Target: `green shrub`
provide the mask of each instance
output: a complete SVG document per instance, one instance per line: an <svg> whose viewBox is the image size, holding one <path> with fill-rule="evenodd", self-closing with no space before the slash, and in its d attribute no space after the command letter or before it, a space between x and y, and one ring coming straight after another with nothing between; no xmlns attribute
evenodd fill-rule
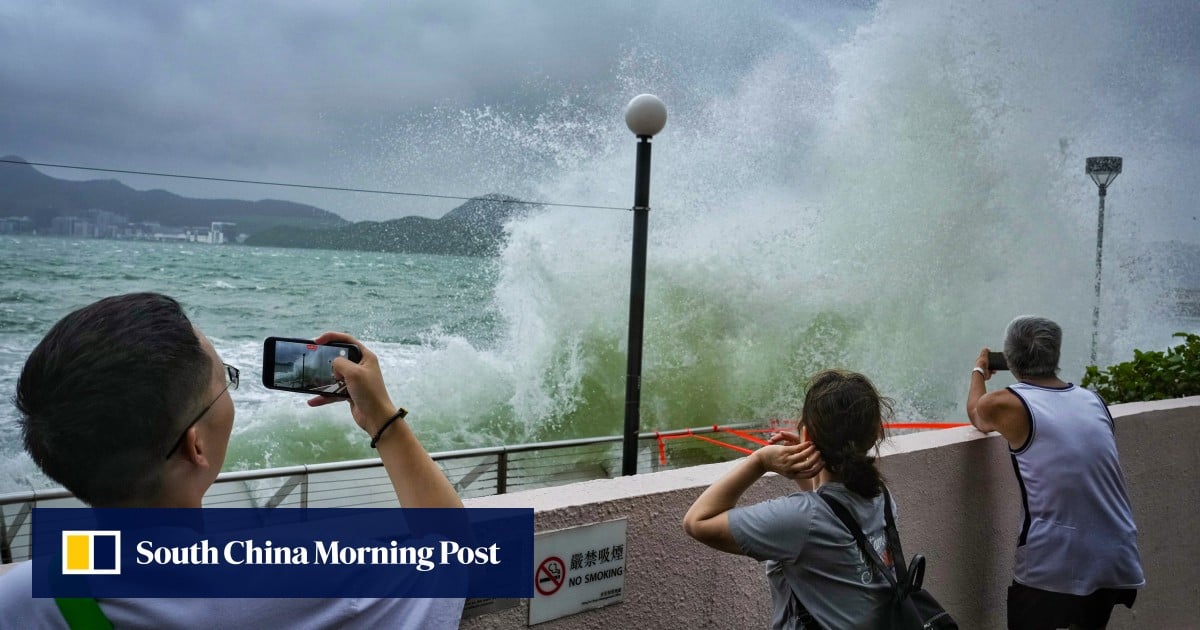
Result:
<svg viewBox="0 0 1200 630"><path fill-rule="evenodd" d="M1165 352L1134 350L1134 360L1111 366L1102 372L1097 366L1088 366L1081 384L1094 390L1109 404L1128 402L1158 400L1195 395L1200 395L1200 335L1180 332L1172 336L1184 338L1185 343L1169 349Z"/></svg>

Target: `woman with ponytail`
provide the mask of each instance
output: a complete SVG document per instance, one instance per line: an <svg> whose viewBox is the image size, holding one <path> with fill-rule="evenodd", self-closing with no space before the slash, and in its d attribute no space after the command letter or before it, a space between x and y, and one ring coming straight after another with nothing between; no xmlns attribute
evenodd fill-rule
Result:
<svg viewBox="0 0 1200 630"><path fill-rule="evenodd" d="M772 436L770 444L757 450L701 494L685 515L684 528L691 537L716 549L764 561L772 592L772 627L776 629L880 628L891 602L890 584L862 556L852 535L817 493L827 494L849 508L882 558L890 566L884 535L884 480L875 465L879 442L884 438L884 423L892 412L890 401L881 397L867 377L850 371L828 370L815 375L809 383L797 432L782 432ZM735 506L742 494L768 471L794 479L802 491L743 508Z"/></svg>

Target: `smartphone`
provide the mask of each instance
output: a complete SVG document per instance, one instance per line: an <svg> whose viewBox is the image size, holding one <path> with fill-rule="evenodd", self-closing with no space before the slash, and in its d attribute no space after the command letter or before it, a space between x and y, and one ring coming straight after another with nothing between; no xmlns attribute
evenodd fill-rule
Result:
<svg viewBox="0 0 1200 630"><path fill-rule="evenodd" d="M997 371L1008 370L1007 360L1002 352L989 351L988 356L988 369L992 371Z"/></svg>
<svg viewBox="0 0 1200 630"><path fill-rule="evenodd" d="M333 360L338 357L344 357L356 363L361 361L361 353L354 344L336 342L328 344L317 344L310 340L275 337L269 337L264 341L263 362L263 383L266 388L303 393L342 397L349 397L346 385L335 378L332 366Z"/></svg>

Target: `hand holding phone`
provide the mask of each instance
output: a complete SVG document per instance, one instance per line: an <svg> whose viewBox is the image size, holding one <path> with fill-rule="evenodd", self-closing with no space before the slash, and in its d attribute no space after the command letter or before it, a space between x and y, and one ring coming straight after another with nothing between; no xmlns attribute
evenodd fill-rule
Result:
<svg viewBox="0 0 1200 630"><path fill-rule="evenodd" d="M333 360L340 356L358 364L362 359L361 353L355 344L341 342L317 343L311 340L291 338L269 337L264 341L263 364L263 383L266 388L309 394L349 398L346 384L336 378L333 368Z"/></svg>
<svg viewBox="0 0 1200 630"><path fill-rule="evenodd" d="M988 351L988 355L987 366L989 371L1001 371L1008 370L1007 360L1003 352Z"/></svg>
<svg viewBox="0 0 1200 630"><path fill-rule="evenodd" d="M356 362L336 362L339 366L338 375L345 380L348 397L333 397L322 394L309 398L308 405L314 407L347 401L356 423L371 436L376 435L382 423L386 422L398 409L388 394L378 359L371 351L355 338L345 333L325 332L314 341L318 344L348 344L360 350L361 359Z"/></svg>

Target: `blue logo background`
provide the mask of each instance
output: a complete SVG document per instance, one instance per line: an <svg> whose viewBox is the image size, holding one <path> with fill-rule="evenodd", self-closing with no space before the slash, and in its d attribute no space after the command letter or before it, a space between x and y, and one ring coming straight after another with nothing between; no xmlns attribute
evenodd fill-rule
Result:
<svg viewBox="0 0 1200 630"><path fill-rule="evenodd" d="M525 598L533 596L533 509L316 509L276 508L131 509L35 508L33 516L33 597L474 597ZM63 530L121 530L120 575L61 575ZM328 552L335 541L343 559L370 561L370 553L357 553L358 548L386 550L375 555L377 561L389 562L388 549L415 551L430 547L421 563L410 554L406 561L394 564L317 564L317 542ZM283 555L298 559L292 550L305 549L307 564L229 564L225 560L244 561L254 555L247 549L258 549L258 560L272 561ZM326 552L324 560L340 557Z"/></svg>

